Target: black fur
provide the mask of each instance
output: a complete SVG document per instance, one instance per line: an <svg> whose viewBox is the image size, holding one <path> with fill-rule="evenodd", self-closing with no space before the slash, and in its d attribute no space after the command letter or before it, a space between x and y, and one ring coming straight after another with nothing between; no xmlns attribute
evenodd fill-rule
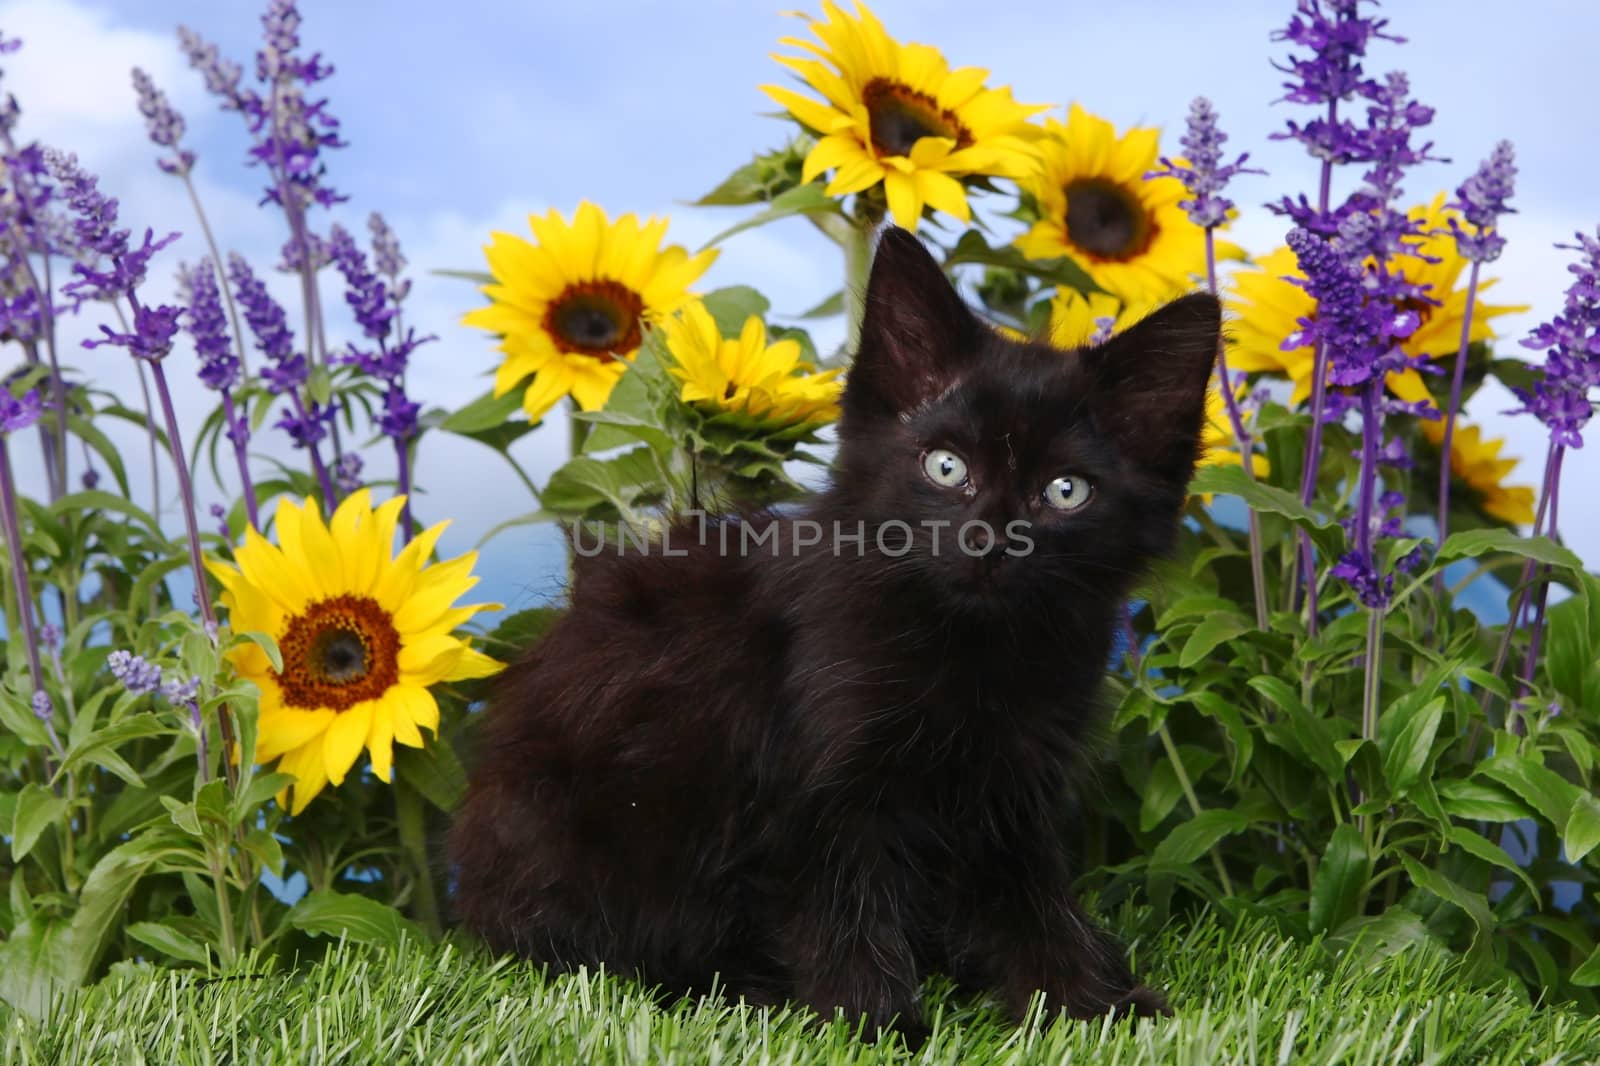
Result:
<svg viewBox="0 0 1600 1066"><path fill-rule="evenodd" d="M780 553L731 551L755 518L677 532L671 557L634 551L579 561L569 614L505 676L485 726L485 744L451 838L459 917L494 947L565 968L602 965L672 990L705 990L719 973L723 988L757 1002L801 1001L819 1011L917 1031L919 979L939 971L974 989L994 991L1017 1017L1037 990L1072 1016L1166 1010L1159 995L1135 983L1120 950L1085 914L1069 890L1067 788L1097 714L1096 689L1109 653L1117 608L1140 567L1171 545L1194 463L1221 312L1211 295L1185 296L1104 346L1071 353L1003 338L974 317L915 238L892 229L881 240L871 278L861 346L847 384L834 482L801 516L821 523L825 543L793 553L796 517L777 520ZM970 467L971 490L938 487L922 471L925 451L953 449ZM1092 501L1070 514L1042 506L1044 485L1066 473L1094 482ZM981 559L953 550L955 529L976 518L1000 532ZM872 531L894 519L916 530L911 552L897 558L879 550ZM1002 531L1024 519L1033 552L1017 558L1023 542ZM832 524L867 535L832 551ZM925 521L944 521L938 551ZM891 552L905 539L897 529L884 532Z"/></svg>

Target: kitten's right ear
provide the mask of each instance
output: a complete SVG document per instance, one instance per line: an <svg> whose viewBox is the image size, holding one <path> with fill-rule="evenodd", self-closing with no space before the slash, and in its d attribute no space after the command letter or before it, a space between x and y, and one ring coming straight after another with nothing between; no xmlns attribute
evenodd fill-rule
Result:
<svg viewBox="0 0 1600 1066"><path fill-rule="evenodd" d="M897 227L889 227L879 240L868 284L859 346L848 377L845 401L848 410L899 415L939 395L955 381L975 355L981 327L933 257L913 235Z"/></svg>

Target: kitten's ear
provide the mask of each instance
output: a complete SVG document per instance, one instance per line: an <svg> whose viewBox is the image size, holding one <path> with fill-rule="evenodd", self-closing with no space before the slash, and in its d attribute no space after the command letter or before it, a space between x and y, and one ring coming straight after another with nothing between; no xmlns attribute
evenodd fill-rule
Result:
<svg viewBox="0 0 1600 1066"><path fill-rule="evenodd" d="M1205 413L1206 394L1221 338L1221 307L1212 293L1195 293L1171 302L1103 344L1079 353L1097 384L1096 412L1130 455L1169 478L1186 486L1198 454Z"/></svg>
<svg viewBox="0 0 1600 1066"><path fill-rule="evenodd" d="M859 348L848 376L846 408L862 414L898 415L938 395L953 383L975 355L981 327L932 256L914 235L892 226L880 237L868 282Z"/></svg>

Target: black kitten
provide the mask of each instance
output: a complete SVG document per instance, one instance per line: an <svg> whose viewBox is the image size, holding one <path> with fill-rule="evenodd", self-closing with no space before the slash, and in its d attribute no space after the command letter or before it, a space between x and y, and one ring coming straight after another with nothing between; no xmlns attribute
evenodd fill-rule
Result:
<svg viewBox="0 0 1600 1066"><path fill-rule="evenodd" d="M833 485L798 518L731 520L674 534L670 550L580 560L569 612L505 678L486 723L484 750L451 838L460 918L493 946L564 968L600 965L676 991L721 986L758 1003L795 999L821 1012L917 1030L919 979L942 971L969 988L994 991L1018 1018L1038 991L1071 1015L1166 1012L1161 997L1133 980L1120 949L1084 912L1069 890L1067 789L1097 715L1096 690L1110 650L1117 608L1140 567L1172 543L1197 454L1207 382L1219 339L1219 303L1209 294L1181 298L1104 345L1071 352L1005 339L975 318L916 239L891 228L879 242L858 356L848 378Z"/></svg>

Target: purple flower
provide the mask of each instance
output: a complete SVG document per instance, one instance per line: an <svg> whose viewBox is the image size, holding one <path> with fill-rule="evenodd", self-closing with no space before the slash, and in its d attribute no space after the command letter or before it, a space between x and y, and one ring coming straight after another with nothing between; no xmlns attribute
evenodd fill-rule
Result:
<svg viewBox="0 0 1600 1066"><path fill-rule="evenodd" d="M163 305L158 306L138 305L135 311L133 333L117 332L104 324L100 327L105 339L83 341L85 347L92 348L108 344L126 347L133 357L153 362L163 359L171 350L173 339L178 331L181 312L179 308Z"/></svg>
<svg viewBox="0 0 1600 1066"><path fill-rule="evenodd" d="M1220 194L1236 174L1265 172L1244 166L1249 154L1242 154L1231 164L1222 164L1222 145L1228 138L1217 126L1217 115L1210 101L1201 95L1192 102L1185 135L1180 141L1185 150L1186 163L1163 157L1159 160L1162 168L1146 176L1172 176L1182 182L1190 196L1179 203L1194 224L1203 228L1213 228L1223 223L1235 204Z"/></svg>
<svg viewBox="0 0 1600 1066"><path fill-rule="evenodd" d="M17 397L7 389L0 389L0 432L13 433L29 428L36 424L42 416L44 405L37 389L31 389L21 397Z"/></svg>
<svg viewBox="0 0 1600 1066"><path fill-rule="evenodd" d="M366 336L381 343L388 337L395 312L390 306L387 287L377 274L370 269L366 255L356 244L350 233L342 226L336 223L330 229L329 251L347 285L346 300Z"/></svg>
<svg viewBox="0 0 1600 1066"><path fill-rule="evenodd" d="M361 476L364 464L360 455L354 451L344 453L337 462L335 468L335 480L341 494L347 495L359 489L362 483Z"/></svg>
<svg viewBox="0 0 1600 1066"><path fill-rule="evenodd" d="M209 508L209 513L217 523L217 531L224 540L232 540L232 535L228 521L226 509L220 503L212 503Z"/></svg>
<svg viewBox="0 0 1600 1066"><path fill-rule="evenodd" d="M31 707L35 717L41 721L49 722L53 719L54 711L53 702L48 693L41 689L33 692L31 699Z"/></svg>
<svg viewBox="0 0 1600 1066"><path fill-rule="evenodd" d="M62 288L79 305L85 300L110 298L130 293L143 282L150 258L180 235L173 233L158 241L153 240L153 231L148 229L139 248L129 248L129 230L117 228L117 200L107 197L98 189L97 180L80 167L75 156L47 149L43 156L46 169L57 182L73 216L73 238L83 257L72 266L79 279ZM99 269L101 257L108 261L109 269Z"/></svg>
<svg viewBox="0 0 1600 1066"><path fill-rule="evenodd" d="M380 213L374 212L369 215L368 226L371 235L374 259L377 270L398 286L394 296L396 302L403 300L410 283L401 284L398 279L407 262L401 253L397 238Z"/></svg>
<svg viewBox="0 0 1600 1066"><path fill-rule="evenodd" d="M1600 386L1600 229L1593 238L1581 232L1575 235L1576 244L1560 244L1556 247L1580 252L1577 261L1567 268L1574 278L1568 288L1562 312L1536 328L1521 344L1531 349L1545 351L1544 375L1531 391L1514 390L1523 405L1513 413L1531 413L1547 426L1554 443L1575 449L1582 446L1582 431L1593 414L1589 391Z"/></svg>
<svg viewBox="0 0 1600 1066"><path fill-rule="evenodd" d="M204 40L193 30L185 26L179 26L178 33L181 48L192 66L203 74L207 90L223 99L223 109L248 113L260 105L254 91L241 88L242 70L240 65L221 57L216 46Z"/></svg>
<svg viewBox="0 0 1600 1066"><path fill-rule="evenodd" d="M327 241L315 233L308 230L304 234L304 241L292 236L282 245L280 262L275 266L278 271L285 273L300 273L307 257L301 249L309 249L309 267L312 272L319 271L334 260Z"/></svg>
<svg viewBox="0 0 1600 1066"><path fill-rule="evenodd" d="M160 693L171 705L183 707L193 707L196 702L201 680L195 675L186 681L173 678L164 679L160 684Z"/></svg>
<svg viewBox="0 0 1600 1066"><path fill-rule="evenodd" d="M325 406L313 402L303 414L299 409L299 404L283 412L274 426L285 431L297 448L314 447L326 437L337 409L333 404Z"/></svg>
<svg viewBox="0 0 1600 1066"><path fill-rule="evenodd" d="M304 357L294 351L294 341L284 309L273 298L242 257L236 254L229 254L228 273L243 308L244 317L256 341L258 349L271 363L261 371L270 391L276 394L297 388L307 380L308 370Z"/></svg>
<svg viewBox="0 0 1600 1066"><path fill-rule="evenodd" d="M195 161L194 153L179 148L178 144L185 131L185 123L182 117L172 106L165 93L157 87L146 72L137 67L132 70L132 80L138 96L138 108L145 119L149 138L158 146L173 149L173 157L158 159L158 167L170 174L185 174Z"/></svg>
<svg viewBox="0 0 1600 1066"><path fill-rule="evenodd" d="M267 99L251 112L251 131L258 139L250 154L258 162L266 165L273 178L264 200L300 211L314 202L328 207L345 199L324 183L326 168L319 157L322 149L344 147L337 133L339 122L326 111L326 99L308 100L303 90L329 77L334 71L316 54L305 60L298 55L300 17L295 0L272 0L263 18L263 47L256 55L256 74L267 90ZM286 192L293 203L285 203Z"/></svg>
<svg viewBox="0 0 1600 1066"><path fill-rule="evenodd" d="M107 663L115 679L134 695L146 695L156 691L161 681L161 670L141 657L120 649L110 652Z"/></svg>
<svg viewBox="0 0 1600 1066"><path fill-rule="evenodd" d="M377 418L380 431L400 443L411 438L417 431L417 418L421 405L408 400L402 388L397 384L391 384L386 394L383 413Z"/></svg>
<svg viewBox="0 0 1600 1066"><path fill-rule="evenodd" d="M207 388L217 391L229 390L238 386L241 374L239 359L233 354L214 265L209 258L205 258L192 270L180 265L179 274L180 297L188 304L184 322L192 338L201 363L199 377Z"/></svg>
<svg viewBox="0 0 1600 1066"><path fill-rule="evenodd" d="M53 654L60 646L63 635L61 628L53 623L44 622L39 629L39 640L47 651Z"/></svg>
<svg viewBox="0 0 1600 1066"><path fill-rule="evenodd" d="M1487 262L1498 259L1506 241L1497 233L1500 215L1516 212L1507 204L1514 192L1514 183L1517 170L1514 163L1514 150L1511 142L1502 140L1495 147L1492 153L1456 191L1457 198L1450 206L1457 208L1475 231L1469 234L1453 216L1449 222L1459 253L1468 261Z"/></svg>
<svg viewBox="0 0 1600 1066"><path fill-rule="evenodd" d="M91 466L87 468L81 476L81 482L84 489L92 491L98 486L100 478L97 470Z"/></svg>

